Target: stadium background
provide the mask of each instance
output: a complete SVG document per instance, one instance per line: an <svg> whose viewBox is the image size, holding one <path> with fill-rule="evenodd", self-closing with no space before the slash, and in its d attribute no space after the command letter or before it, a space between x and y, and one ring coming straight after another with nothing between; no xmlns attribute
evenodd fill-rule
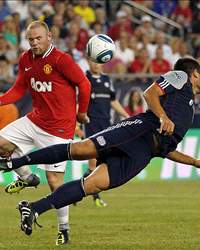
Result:
<svg viewBox="0 0 200 250"><path fill-rule="evenodd" d="M88 67L84 52L85 45L89 37L96 33L105 33L109 35L115 40L118 50L115 60L105 66L104 70L110 74L117 91L117 95L123 105L126 105L128 93L133 88L144 90L158 74L173 66L173 62L179 57L192 56L198 59L200 55L200 1L168 0L146 0L124 1L115 0L67 1L48 0L50 1L1 0L0 5L0 91L3 93L11 87L15 79L17 71L18 56L23 50L28 49L24 31L28 23L38 19L46 21L49 25L53 34L54 44L61 49L69 52L85 71ZM199 181L200 171L194 168L178 165L160 158L154 160L151 165L137 176L138 181L131 182L118 189L105 192L102 197L109 203L105 209L95 209L90 197L70 209L71 242L66 248L76 250L92 249L99 250L130 250L134 249L143 250L198 250L200 233L199 218ZM47 185L40 185L37 190L31 189L26 189L18 195L9 196L4 191L4 186L14 178L13 173L0 174L1 191L0 222L0 249L55 250L53 239L57 230L54 226L56 220L54 210L40 217L39 222L43 225L43 229L36 229L31 237L25 237L19 229L19 217L14 208L19 201L25 199L35 200L45 195L49 192ZM184 140L179 146L182 151L195 156L200 157L200 117L200 101L196 99L196 115L191 129ZM87 167L87 163L73 162L73 166L68 166L66 180L80 177ZM16 106L21 116L28 112L31 108L30 96L26 95ZM159 57L159 65L155 59L155 51L157 47L162 48L165 58ZM42 182L45 182L44 173L34 167L33 168L42 178ZM112 113L112 120L117 121L121 118ZM0 126L3 114L0 106ZM83 9L80 4L87 4ZM148 65L160 66L152 68ZM158 181L163 178L167 181Z"/></svg>
<svg viewBox="0 0 200 250"><path fill-rule="evenodd" d="M0 91L3 93L11 87L14 82L18 68L18 60L20 53L29 48L29 46L25 38L25 29L32 20L44 20L49 26L53 36L53 42L58 48L71 54L74 59L85 72L88 68L85 52L85 46L88 40L93 34L104 33L112 37L116 44L117 50L115 57L110 63L104 65L104 71L110 75L117 92L117 96L122 104L126 107L128 96L131 90L136 89L140 91L144 90L158 75L172 69L175 61L181 57L200 57L200 26L198 25L200 20L200 1L181 0L161 1L157 0L113 1L106 0L98 1L77 1L79 0L59 1L52 0L46 1L8 1L0 1ZM149 168L145 169L137 178L141 179L180 178L199 178L199 171L179 166L176 168L172 167L171 174L162 176L166 165L173 165L168 160L156 159L151 163ZM195 101L196 111L193 125L180 147L185 152L197 157L199 156L200 112L200 101L197 97ZM73 178L79 178L88 166L86 162L80 163L79 162L68 163L66 180ZM31 110L31 102L29 94L15 104L21 117ZM12 172L6 175L0 174L0 184L6 184L16 177ZM44 184L45 178L43 173L34 167L33 168L41 177ZM112 112L112 122L122 119ZM0 116L3 114L0 106Z"/></svg>

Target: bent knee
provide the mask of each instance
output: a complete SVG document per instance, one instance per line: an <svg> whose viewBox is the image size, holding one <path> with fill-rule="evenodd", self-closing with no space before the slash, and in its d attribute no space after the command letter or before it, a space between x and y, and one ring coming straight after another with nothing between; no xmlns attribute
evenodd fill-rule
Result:
<svg viewBox="0 0 200 250"><path fill-rule="evenodd" d="M6 139L1 136L0 137L0 155L2 155L8 153L13 153L13 152L17 147L16 145Z"/></svg>
<svg viewBox="0 0 200 250"><path fill-rule="evenodd" d="M46 174L47 179L49 186L52 192L53 191L54 191L60 186L64 183L64 173L60 173L47 171Z"/></svg>
<svg viewBox="0 0 200 250"><path fill-rule="evenodd" d="M71 144L71 153L72 159L77 160L85 160L95 158L97 157L97 153L96 148L94 144L90 139L87 139L82 141L74 143Z"/></svg>
<svg viewBox="0 0 200 250"><path fill-rule="evenodd" d="M85 180L84 178L84 186L85 192L87 195L101 192L101 191L109 189L109 182L105 181L95 181L95 179L90 179L86 178Z"/></svg>

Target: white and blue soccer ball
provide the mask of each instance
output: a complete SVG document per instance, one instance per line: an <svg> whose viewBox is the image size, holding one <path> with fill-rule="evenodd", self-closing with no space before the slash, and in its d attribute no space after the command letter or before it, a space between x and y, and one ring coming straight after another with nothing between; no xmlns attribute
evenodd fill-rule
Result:
<svg viewBox="0 0 200 250"><path fill-rule="evenodd" d="M91 61L101 64L109 62L113 57L115 53L116 49L115 43L113 41L110 37L104 34L99 34L92 36L89 40L86 46L86 51L87 55Z"/></svg>

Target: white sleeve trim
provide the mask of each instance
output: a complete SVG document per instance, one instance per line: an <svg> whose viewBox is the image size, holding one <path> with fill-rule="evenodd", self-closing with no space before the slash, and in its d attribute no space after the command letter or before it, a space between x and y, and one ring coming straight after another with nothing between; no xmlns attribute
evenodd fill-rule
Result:
<svg viewBox="0 0 200 250"><path fill-rule="evenodd" d="M169 71L169 72L161 76L164 78L164 81L159 84L161 87L161 88L165 89L168 85L172 85L173 87L177 89L181 89L188 80L188 74L183 71Z"/></svg>

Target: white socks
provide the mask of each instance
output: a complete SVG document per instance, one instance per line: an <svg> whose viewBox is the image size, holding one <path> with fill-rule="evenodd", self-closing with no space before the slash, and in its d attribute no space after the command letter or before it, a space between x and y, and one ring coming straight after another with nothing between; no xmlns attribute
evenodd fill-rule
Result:
<svg viewBox="0 0 200 250"><path fill-rule="evenodd" d="M59 231L64 230L69 230L69 206L65 206L65 207L60 208L56 210L57 214L58 222L59 226L58 224L58 229Z"/></svg>

